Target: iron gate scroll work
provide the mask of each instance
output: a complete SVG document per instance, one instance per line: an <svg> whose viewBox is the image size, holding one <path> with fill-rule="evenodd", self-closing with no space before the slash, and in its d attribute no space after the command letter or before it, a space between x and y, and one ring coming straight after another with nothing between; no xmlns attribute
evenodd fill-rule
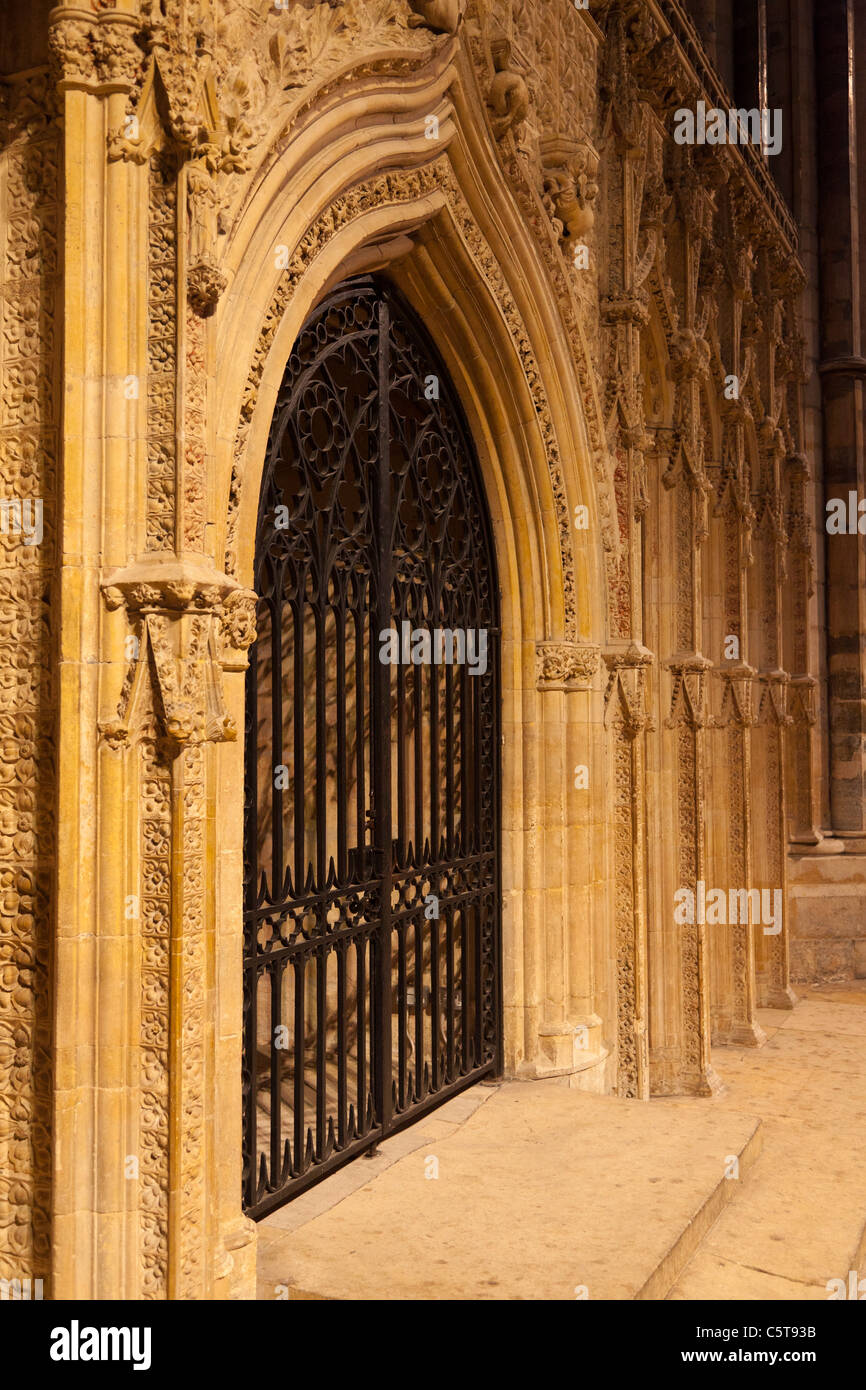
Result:
<svg viewBox="0 0 866 1390"><path fill-rule="evenodd" d="M256 574L258 636L250 655L246 701L243 1205L258 1218L475 1081L501 1070L499 716L499 602L492 535L478 465L459 404L432 342L393 288L367 277L340 285L306 322L289 359L272 422L258 516Z"/></svg>

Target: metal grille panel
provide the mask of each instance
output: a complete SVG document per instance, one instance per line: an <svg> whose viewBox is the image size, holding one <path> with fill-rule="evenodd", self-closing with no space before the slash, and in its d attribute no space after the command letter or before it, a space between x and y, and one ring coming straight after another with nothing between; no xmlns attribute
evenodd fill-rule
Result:
<svg viewBox="0 0 866 1390"><path fill-rule="evenodd" d="M247 678L244 926L244 1205L252 1216L264 1215L398 1128L501 1066L499 820L499 653L498 592L491 532L476 460L461 411L435 349L409 309L390 288L366 277L341 286L311 315L290 356L272 422L259 509L256 561L258 629ZM385 632L395 633L387 662Z"/></svg>

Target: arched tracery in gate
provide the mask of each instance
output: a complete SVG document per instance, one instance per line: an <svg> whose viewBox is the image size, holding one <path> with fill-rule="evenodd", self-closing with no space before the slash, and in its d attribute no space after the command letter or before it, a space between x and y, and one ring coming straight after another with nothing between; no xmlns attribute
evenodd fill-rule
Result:
<svg viewBox="0 0 866 1390"><path fill-rule="evenodd" d="M251 1215L262 1215L453 1094L501 1067L499 781L499 641L498 590L491 530L475 455L463 416L432 343L402 300L385 284L366 277L340 285L310 316L290 356L274 413L260 498L256 547L257 636L246 681L244 1203Z"/></svg>

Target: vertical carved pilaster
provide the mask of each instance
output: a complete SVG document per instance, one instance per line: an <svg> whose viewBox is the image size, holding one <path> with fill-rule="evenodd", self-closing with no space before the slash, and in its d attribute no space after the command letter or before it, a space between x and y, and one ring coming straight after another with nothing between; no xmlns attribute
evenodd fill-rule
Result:
<svg viewBox="0 0 866 1390"><path fill-rule="evenodd" d="M169 868L172 826L171 769L152 723L141 743L140 785L141 789L140 848L141 877L140 942L141 989L139 1082L141 1090L140 1150L140 1185L141 1295L147 1299L167 1297L168 1239L169 1139L168 1135L170 1010L169 957L171 937L171 884Z"/></svg>
<svg viewBox="0 0 866 1390"><path fill-rule="evenodd" d="M56 913L54 873L56 859L57 687L53 673L57 655L58 442L61 393L59 389L61 282L57 241L61 227L61 154L56 103L45 72L0 81L0 291L0 479L5 508L0 539L0 747L0 1173L0 1279L43 1279L45 1296L50 1297L52 1117L52 1037L49 995Z"/></svg>
<svg viewBox="0 0 866 1390"><path fill-rule="evenodd" d="M752 840L754 825L752 786L752 761L751 730L755 720L752 703L754 668L739 662L719 672L723 690L720 712L713 721L714 732L711 736L718 752L724 751L724 765L727 771L726 797L723 805L717 800L712 810L717 815L725 815L729 820L725 880L713 876L712 887L749 888L753 881L753 861ZM713 1041L724 1044L759 1045L766 1039L754 1016L757 1004L755 980L755 934L760 928L758 923L737 921L726 924L724 940L718 953L723 977L730 971L730 994L723 988L721 998L713 1001L713 1008L724 1021L719 1032L714 1028Z"/></svg>
<svg viewBox="0 0 866 1390"><path fill-rule="evenodd" d="M653 654L635 643L604 654L609 675L605 695L605 724L612 738L613 787L617 1018L617 1094L632 1098L648 1098L650 1089L647 1005L647 955L644 846L646 841L646 789L644 735L652 725L648 715L647 682Z"/></svg>
<svg viewBox="0 0 866 1390"><path fill-rule="evenodd" d="M673 660L670 665L673 682L671 709L665 725L676 733L679 886L696 894L698 881L706 881L707 864L705 812L705 731L707 723L707 674L713 663L698 654ZM709 1094L718 1086L710 1062L709 986L706 924L685 921L678 928L681 933L680 958L681 1002L680 1037L680 1083L687 1092Z"/></svg>
<svg viewBox="0 0 866 1390"><path fill-rule="evenodd" d="M125 607L138 651L130 665L116 717L100 726L107 744L140 760L142 782L141 853L141 1180L140 1222L143 1296L178 1299L208 1297L211 1270L205 1249L216 1233L207 1198L212 1077L208 1076L207 1031L214 1000L209 970L206 913L214 849L207 832L208 746L237 736L223 702L221 669L239 669L254 638L254 596L207 567L153 559L107 578L104 590L109 608Z"/></svg>

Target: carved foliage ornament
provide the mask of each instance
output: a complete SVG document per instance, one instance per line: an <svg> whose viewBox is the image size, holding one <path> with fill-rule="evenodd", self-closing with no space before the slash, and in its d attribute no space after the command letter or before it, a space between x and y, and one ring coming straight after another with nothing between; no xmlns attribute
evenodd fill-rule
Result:
<svg viewBox="0 0 866 1390"><path fill-rule="evenodd" d="M537 667L538 689L544 690L588 689L600 663L600 649L594 646L565 642L546 642L537 645Z"/></svg>
<svg viewBox="0 0 866 1390"><path fill-rule="evenodd" d="M139 41L140 29L136 16L124 13L103 11L95 15L92 10L75 7L60 7L52 12L48 40L55 76L59 81L98 89L130 92L141 84L146 56Z"/></svg>

